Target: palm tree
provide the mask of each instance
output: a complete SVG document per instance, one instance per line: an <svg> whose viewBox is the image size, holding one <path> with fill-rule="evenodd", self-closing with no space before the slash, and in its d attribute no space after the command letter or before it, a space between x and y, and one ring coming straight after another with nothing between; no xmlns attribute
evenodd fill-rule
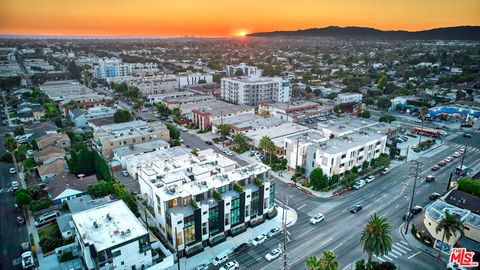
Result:
<svg viewBox="0 0 480 270"><path fill-rule="evenodd" d="M319 263L320 263L318 258L317 257L312 255L307 259L306 264L307 270L317 270L319 267Z"/></svg>
<svg viewBox="0 0 480 270"><path fill-rule="evenodd" d="M368 254L368 263L370 264L372 260L372 255L374 254L377 256L382 255L386 255L392 248L391 227L386 218L378 216L375 212L371 217L369 221L362 232L360 241L362 244L363 251Z"/></svg>
<svg viewBox="0 0 480 270"><path fill-rule="evenodd" d="M324 251L323 250L323 254L322 258L318 259L317 257L313 255L308 258L306 262L306 264L307 270L337 270L339 266L339 262L336 260L336 256L333 251L328 250Z"/></svg>
<svg viewBox="0 0 480 270"><path fill-rule="evenodd" d="M11 154L12 160L13 160L15 169L17 173L16 174L18 182L20 183L20 179L19 174L18 167L15 155L15 152L17 148L17 142L15 138L10 134L6 134L4 138L5 149Z"/></svg>
<svg viewBox="0 0 480 270"><path fill-rule="evenodd" d="M233 139L233 141L237 144L239 149L242 151L246 150L247 146L247 142L246 141L247 139L244 133L240 132L238 133L236 133Z"/></svg>
<svg viewBox="0 0 480 270"><path fill-rule="evenodd" d="M260 141L259 146L265 153L269 153L270 157L270 164L271 166L272 156L274 152L275 152L276 148L275 144L273 142L270 137L266 136L264 136Z"/></svg>
<svg viewBox="0 0 480 270"><path fill-rule="evenodd" d="M442 220L439 223L436 228L436 234L443 230L442 240L442 244L446 238L448 242L452 236L458 233L460 233L462 236L464 232L464 227L462 222L456 215L452 214L450 214L448 210L445 210ZM442 249L440 247L438 256L440 257Z"/></svg>

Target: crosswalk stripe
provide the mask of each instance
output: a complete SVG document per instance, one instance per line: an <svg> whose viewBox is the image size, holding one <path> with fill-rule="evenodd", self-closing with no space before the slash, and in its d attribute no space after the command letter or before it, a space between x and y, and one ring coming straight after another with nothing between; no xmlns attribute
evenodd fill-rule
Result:
<svg viewBox="0 0 480 270"><path fill-rule="evenodd" d="M400 242L406 245L408 245L408 243L407 243L402 240Z"/></svg>
<svg viewBox="0 0 480 270"><path fill-rule="evenodd" d="M383 262L385 262L385 260L380 257L378 257L374 255L374 257Z"/></svg>
<svg viewBox="0 0 480 270"><path fill-rule="evenodd" d="M400 256L404 255L403 254L399 252L392 249L390 252L392 252Z"/></svg>
<svg viewBox="0 0 480 270"><path fill-rule="evenodd" d="M407 253L408 252L404 250L397 246L396 245L395 243L392 247L392 248L397 250L403 253Z"/></svg>
<svg viewBox="0 0 480 270"><path fill-rule="evenodd" d="M388 253L388 255L394 257L395 258L399 258L395 255L390 253Z"/></svg>
<svg viewBox="0 0 480 270"><path fill-rule="evenodd" d="M388 259L388 260L392 261L394 260L386 255L385 255L383 257Z"/></svg>
<svg viewBox="0 0 480 270"><path fill-rule="evenodd" d="M404 246L399 243L397 244L399 245L403 248L409 251L410 251L412 250Z"/></svg>

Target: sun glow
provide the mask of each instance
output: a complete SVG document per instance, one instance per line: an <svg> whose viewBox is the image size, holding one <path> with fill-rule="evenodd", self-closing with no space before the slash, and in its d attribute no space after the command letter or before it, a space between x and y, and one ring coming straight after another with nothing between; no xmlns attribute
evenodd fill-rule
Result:
<svg viewBox="0 0 480 270"><path fill-rule="evenodd" d="M245 30L241 30L237 32L236 31L235 36L240 37L244 37L249 33Z"/></svg>

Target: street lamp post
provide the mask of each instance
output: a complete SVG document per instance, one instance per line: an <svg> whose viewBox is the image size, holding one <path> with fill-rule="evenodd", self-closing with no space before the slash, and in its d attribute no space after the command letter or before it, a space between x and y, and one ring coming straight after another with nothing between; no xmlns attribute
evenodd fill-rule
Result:
<svg viewBox="0 0 480 270"><path fill-rule="evenodd" d="M413 202L415 194L416 184L418 176L418 171L421 163L415 160L413 160L412 163L416 163L415 175L414 180L411 197L410 200L406 217L405 236L408 232L409 223L410 219L410 215L413 204Z"/></svg>

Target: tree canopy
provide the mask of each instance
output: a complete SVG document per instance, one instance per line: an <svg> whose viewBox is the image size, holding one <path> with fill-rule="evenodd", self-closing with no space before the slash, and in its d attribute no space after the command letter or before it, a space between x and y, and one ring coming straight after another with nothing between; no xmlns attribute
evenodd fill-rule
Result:
<svg viewBox="0 0 480 270"><path fill-rule="evenodd" d="M391 226L386 218L379 216L374 212L361 234L360 241L362 245L363 251L368 254L368 263L371 263L373 254L377 256L382 256L387 254L392 249L392 245Z"/></svg>
<svg viewBox="0 0 480 270"><path fill-rule="evenodd" d="M310 174L310 183L314 190L320 190L324 188L328 187L328 178L327 176L323 174L323 170L320 167L314 168Z"/></svg>
<svg viewBox="0 0 480 270"><path fill-rule="evenodd" d="M114 122L116 123L120 123L132 121L132 117L131 113L127 110L119 109L121 110L116 111L114 115Z"/></svg>

